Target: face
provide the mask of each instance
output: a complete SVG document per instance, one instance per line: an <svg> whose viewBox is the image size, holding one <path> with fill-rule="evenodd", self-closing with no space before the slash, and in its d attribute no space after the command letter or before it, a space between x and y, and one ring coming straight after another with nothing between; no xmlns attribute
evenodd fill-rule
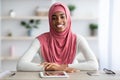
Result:
<svg viewBox="0 0 120 80"><path fill-rule="evenodd" d="M55 31L60 32L64 31L66 29L67 25L67 21L65 13L61 12L62 11L59 11L55 12L52 16L52 25L55 30Z"/></svg>

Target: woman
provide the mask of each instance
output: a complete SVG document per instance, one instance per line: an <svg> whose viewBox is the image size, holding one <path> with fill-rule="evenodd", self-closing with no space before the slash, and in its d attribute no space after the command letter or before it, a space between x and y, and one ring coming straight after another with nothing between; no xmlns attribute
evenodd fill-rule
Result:
<svg viewBox="0 0 120 80"><path fill-rule="evenodd" d="M18 71L41 71L45 70L47 71L51 70L58 71L74 72L77 70L98 70L98 64L97 60L95 56L89 47L85 39L81 36L79 36L75 34L71 31L71 19L69 9L64 4L60 3L54 3L51 7L49 11L49 19L50 31L41 35L38 36L33 42L31 46L27 51L21 58L18 63L17 68ZM39 49L39 52L41 60L40 64L34 63L33 64L32 60L34 56L37 52ZM79 56L81 56L81 54L85 57L84 61L80 61Z"/></svg>

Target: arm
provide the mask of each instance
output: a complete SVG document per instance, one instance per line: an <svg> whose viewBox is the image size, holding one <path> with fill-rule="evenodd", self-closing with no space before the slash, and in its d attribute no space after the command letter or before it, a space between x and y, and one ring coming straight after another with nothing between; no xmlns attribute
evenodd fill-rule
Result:
<svg viewBox="0 0 120 80"><path fill-rule="evenodd" d="M40 45L38 44L40 44L38 40L36 39L35 39L29 48L25 53L20 59L17 64L17 70L20 71L43 71L43 66L39 64L31 62L34 57L39 49L40 47Z"/></svg>
<svg viewBox="0 0 120 80"><path fill-rule="evenodd" d="M79 38L77 35L77 49L76 54L77 52L75 59L79 62L70 64L68 66L76 69L85 70L98 70L98 63L96 57L90 48L86 40L81 36ZM79 59L81 55L79 54L82 54L84 56L85 60L83 61L78 61L78 59Z"/></svg>

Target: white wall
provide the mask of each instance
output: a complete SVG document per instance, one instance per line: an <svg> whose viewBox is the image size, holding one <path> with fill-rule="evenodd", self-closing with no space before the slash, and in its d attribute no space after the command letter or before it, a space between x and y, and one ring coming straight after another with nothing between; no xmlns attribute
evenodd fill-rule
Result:
<svg viewBox="0 0 120 80"><path fill-rule="evenodd" d="M119 65L120 57L120 53L119 55L120 51L120 35L119 37L120 31L119 32L120 28L120 9L119 11L120 4L120 0L101 0L100 3L100 9L99 24L100 28L99 29L99 36L100 52L100 61L101 69L106 67L107 68L118 70L120 69L120 63Z"/></svg>
<svg viewBox="0 0 120 80"><path fill-rule="evenodd" d="M120 68L120 61L119 63L120 59L120 34L119 36L120 32L120 0L112 0L112 2L111 2L113 6L113 11L112 9L113 14L112 15L112 19L111 19L113 23L112 26L111 31L112 35L110 35L111 39L112 39L111 42L111 66L112 64L111 69L119 70Z"/></svg>
<svg viewBox="0 0 120 80"><path fill-rule="evenodd" d="M0 29L0 60L1 58L1 27ZM1 59L0 61L0 72L1 70ZM0 7L0 16L1 14L1 6ZM1 18L0 20L0 28L1 26ZM0 5L1 5L1 1L0 0Z"/></svg>
<svg viewBox="0 0 120 80"><path fill-rule="evenodd" d="M108 65L109 61L108 63L108 54L109 56L108 51L108 47L109 43L108 45L109 36L108 38L109 34L108 35L109 31L109 15L110 17L109 11L110 7L109 4L109 0L100 0L99 7L99 51L100 65L101 69L105 67L108 67L109 63Z"/></svg>

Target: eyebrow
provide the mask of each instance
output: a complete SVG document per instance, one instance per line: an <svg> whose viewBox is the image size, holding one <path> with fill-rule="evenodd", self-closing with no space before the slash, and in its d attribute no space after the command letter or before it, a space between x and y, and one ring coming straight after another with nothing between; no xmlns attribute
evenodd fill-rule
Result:
<svg viewBox="0 0 120 80"><path fill-rule="evenodd" d="M60 14L61 16L66 14L63 13ZM53 14L52 17L56 16L57 15Z"/></svg>

